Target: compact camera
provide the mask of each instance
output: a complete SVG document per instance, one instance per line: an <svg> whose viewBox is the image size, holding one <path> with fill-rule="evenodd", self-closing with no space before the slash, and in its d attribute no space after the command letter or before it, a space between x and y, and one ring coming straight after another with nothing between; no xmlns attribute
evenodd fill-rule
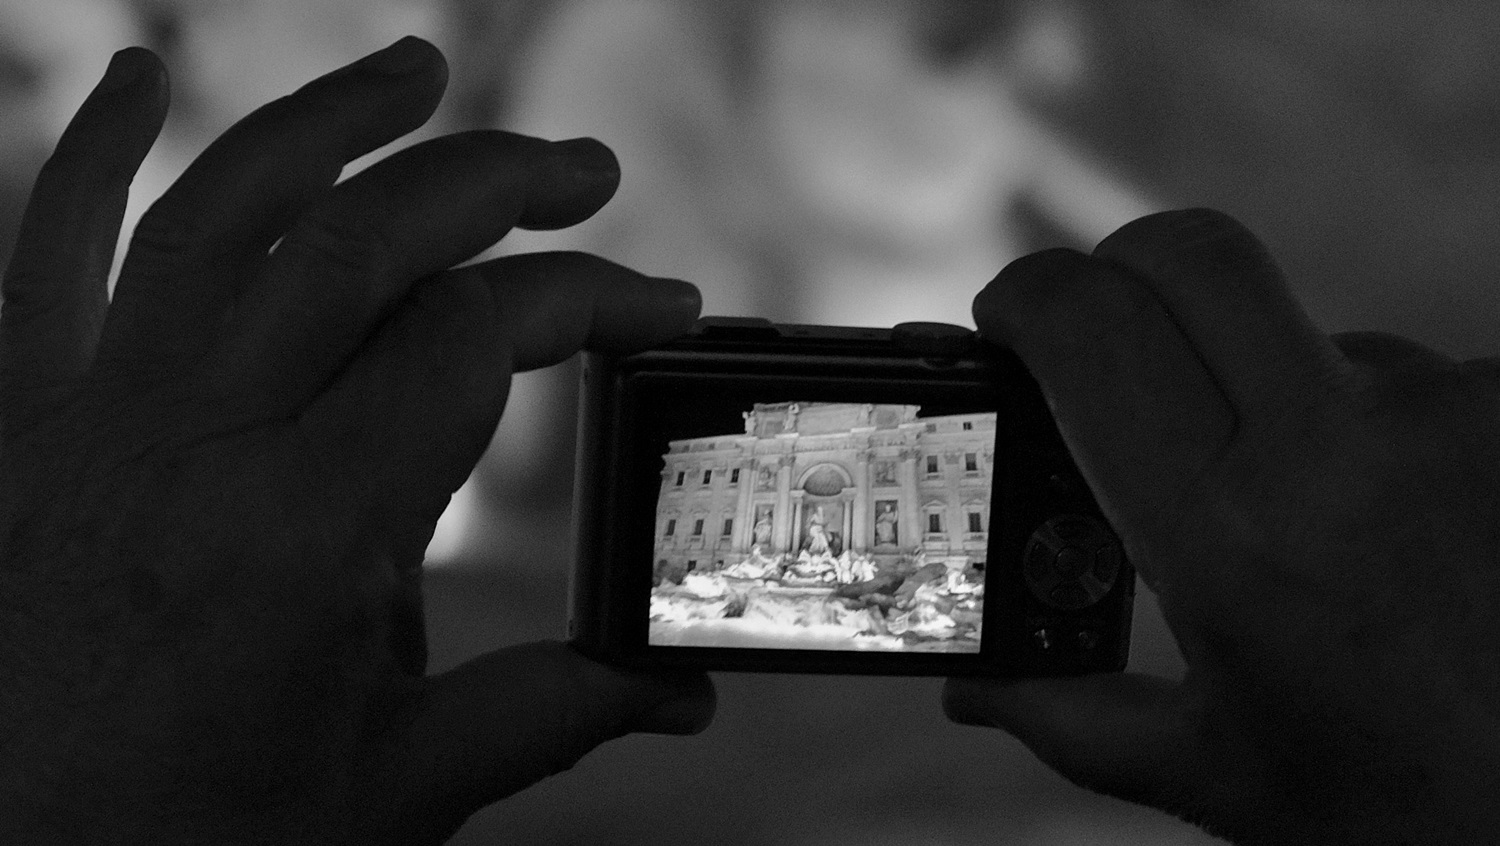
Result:
<svg viewBox="0 0 1500 846"><path fill-rule="evenodd" d="M628 357L585 354L579 428L570 637L578 649L603 661L629 667L858 674L1040 676L1123 670L1127 659L1135 572L1060 438L1038 387L1017 357L960 326L914 322L887 329L780 325L757 319L705 317L686 337Z"/></svg>

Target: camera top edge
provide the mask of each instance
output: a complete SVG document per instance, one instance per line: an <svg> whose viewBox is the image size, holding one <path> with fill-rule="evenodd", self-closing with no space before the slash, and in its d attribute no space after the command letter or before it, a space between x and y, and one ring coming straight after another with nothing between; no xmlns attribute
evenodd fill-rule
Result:
<svg viewBox="0 0 1500 846"><path fill-rule="evenodd" d="M638 355L679 354L700 355L727 354L740 356L763 354L882 359L920 360L939 367L959 361L981 361L1006 365L1018 365L1013 353L981 338L973 329L946 323L905 323L889 328L838 326L811 324L778 324L763 318L721 317L710 316L699 319L690 332Z"/></svg>

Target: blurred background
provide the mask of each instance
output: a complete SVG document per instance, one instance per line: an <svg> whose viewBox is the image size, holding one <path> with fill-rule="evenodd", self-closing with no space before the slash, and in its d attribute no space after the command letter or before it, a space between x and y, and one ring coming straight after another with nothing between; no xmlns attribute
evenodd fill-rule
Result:
<svg viewBox="0 0 1500 846"><path fill-rule="evenodd" d="M409 32L438 43L453 65L448 99L432 123L401 144L460 128L501 127L557 139L590 134L617 150L625 175L617 199L592 221L558 234L517 233L496 250L586 249L651 273L696 281L708 312L856 326L930 319L969 324L969 300L1010 258L1058 244L1086 249L1118 225L1149 211L1185 205L1212 205L1236 215L1269 241L1309 311L1329 331L1365 328L1397 332L1462 358L1497 353L1500 264L1500 6L1485 1L1420 4L1390 0L1207 2L875 0L0 0L0 252L8 253L28 186L62 128L118 47L143 43L163 55L173 75L173 114L133 189L127 227L214 136L255 107ZM698 739L628 738L604 747L571 770L475 816L453 842L805 844L1196 844L1217 842L1164 815L1086 793L1055 776L1008 736L947 724L938 708L939 681L723 675L718 722ZM563 634L575 370L565 365L520 377L491 451L449 510L431 547L427 589L434 671L500 645ZM1143 590L1137 607L1133 669L1178 676L1183 668L1151 596Z"/></svg>

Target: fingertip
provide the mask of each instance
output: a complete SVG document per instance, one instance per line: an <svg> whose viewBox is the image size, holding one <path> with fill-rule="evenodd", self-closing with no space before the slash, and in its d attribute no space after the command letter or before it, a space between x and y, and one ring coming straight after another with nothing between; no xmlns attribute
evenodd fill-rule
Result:
<svg viewBox="0 0 1500 846"><path fill-rule="evenodd" d="M669 310L674 314L686 319L689 323L697 319L702 309L702 291L693 283L675 278L653 277L660 290L665 309Z"/></svg>
<svg viewBox="0 0 1500 846"><path fill-rule="evenodd" d="M391 77L404 77L418 72L439 71L446 77L448 63L440 50L430 42L413 35L406 35L386 47L359 60L351 67Z"/></svg>
<svg viewBox="0 0 1500 846"><path fill-rule="evenodd" d="M1211 237L1217 234L1244 230L1243 226L1235 219L1226 213L1208 207L1191 207L1187 208L1166 210L1145 215L1124 224L1102 240L1095 248L1095 252L1121 244L1138 243L1161 239L1177 239L1185 237Z"/></svg>
<svg viewBox="0 0 1500 846"><path fill-rule="evenodd" d="M655 329L663 336L657 342L668 340L688 331L701 313L702 301L701 291L695 284L681 279L657 277L645 277L645 284L649 285L651 290L650 300L655 305L654 312L660 320Z"/></svg>
<svg viewBox="0 0 1500 846"><path fill-rule="evenodd" d="M949 678L943 687L941 703L945 717L952 722L962 725L985 727L993 727L981 705L978 686L973 680L965 678Z"/></svg>
<svg viewBox="0 0 1500 846"><path fill-rule="evenodd" d="M1150 214L1125 224L1101 241L1092 252L1094 257L1123 265L1150 278L1160 275L1160 267L1186 262L1200 276L1236 276L1244 273L1250 259L1257 266L1274 268L1274 263L1262 242L1249 228L1227 213L1212 208L1194 207Z"/></svg>
<svg viewBox="0 0 1500 846"><path fill-rule="evenodd" d="M702 302L700 290L694 284L681 280L640 275L629 281L633 284L614 284L603 288L593 321L593 328L584 345L585 349L612 354L627 354L662 344L682 335L690 329L700 312Z"/></svg>
<svg viewBox="0 0 1500 846"><path fill-rule="evenodd" d="M163 77L165 70L159 58L149 49L138 46L129 46L114 53L95 90L101 93L110 93Z"/></svg>
<svg viewBox="0 0 1500 846"><path fill-rule="evenodd" d="M59 149L78 143L95 144L97 135L107 132L112 135L112 148L124 154L127 159L140 157L155 139L166 114L169 98L169 87L166 67L155 53L145 47L129 46L114 53L105 71L59 143ZM97 156L97 151L89 151L91 156Z"/></svg>
<svg viewBox="0 0 1500 846"><path fill-rule="evenodd" d="M1105 673L1080 676L1002 679L988 678L953 678L945 684L942 703L947 718L961 724L999 728L1013 735L1056 766L1064 759L1094 757L1091 747L1112 737L1121 743L1140 736L1169 737L1176 729L1178 684L1165 679L1134 673Z"/></svg>
<svg viewBox="0 0 1500 846"><path fill-rule="evenodd" d="M524 229L547 230L570 227L590 218L612 198L619 185L621 172L618 159L610 148L596 139L584 137L549 143L547 156L536 174L526 206L517 222L517 226Z"/></svg>
<svg viewBox="0 0 1500 846"><path fill-rule="evenodd" d="M1371 331L1353 331L1332 334L1329 339L1351 361L1382 369L1417 369L1428 370L1449 368L1457 363L1450 356L1410 339L1385 332Z"/></svg>
<svg viewBox="0 0 1500 846"><path fill-rule="evenodd" d="M312 81L308 87L318 86L355 77L361 77L389 81L402 81L420 77L436 79L446 82L448 74L448 63L441 50L430 42L412 35L407 35L380 49Z"/></svg>
<svg viewBox="0 0 1500 846"><path fill-rule="evenodd" d="M1048 317L1055 312L1072 308L1066 301L1076 290L1078 280L1098 269L1092 258L1075 250L1064 248L1054 248L1025 255L1010 262L976 297L972 307L974 319L981 335L991 340L1010 343L1018 328L1032 326L1038 317Z"/></svg>
<svg viewBox="0 0 1500 846"><path fill-rule="evenodd" d="M1043 762L1074 783L1091 790L1173 811L1190 803L1195 785L1181 775L1196 761L1197 736L1190 719L1185 717L1175 682L1144 675L1107 673L1074 677L1012 679L950 679L943 690L943 707L949 718L960 724L999 728L1016 738Z"/></svg>
<svg viewBox="0 0 1500 846"><path fill-rule="evenodd" d="M1026 680L1016 679L964 678L949 678L944 685L942 696L942 706L945 716L951 721L961 725L1002 729L1014 734L1009 722L1005 719L1014 699L1017 688L1026 684Z"/></svg>
<svg viewBox="0 0 1500 846"><path fill-rule="evenodd" d="M715 716L717 704L716 690L711 679L704 673L659 675L652 681L660 686L663 697L659 703L640 714L629 728L630 732L685 736L699 734L708 728Z"/></svg>

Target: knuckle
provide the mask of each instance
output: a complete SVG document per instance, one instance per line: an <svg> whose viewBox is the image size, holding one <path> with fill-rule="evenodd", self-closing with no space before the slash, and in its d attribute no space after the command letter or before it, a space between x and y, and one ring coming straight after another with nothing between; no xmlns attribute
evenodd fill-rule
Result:
<svg viewBox="0 0 1500 846"><path fill-rule="evenodd" d="M356 280L385 277L398 269L399 252L392 235L367 215L355 213L339 213L323 212L307 217L286 239L276 252L296 263L316 267L320 273L343 279Z"/></svg>
<svg viewBox="0 0 1500 846"><path fill-rule="evenodd" d="M974 309L1021 332L1042 331L1050 333L1060 327L1068 328L1071 335L1087 325L1094 332L1101 326L1131 326L1143 314L1160 309L1160 304L1147 288L1109 263L1070 249L1058 248L1032 254L1013 261L981 292Z"/></svg>
<svg viewBox="0 0 1500 846"><path fill-rule="evenodd" d="M1005 267L984 293L989 303L1008 311L1034 312L1051 310L1070 300L1077 278L1092 271L1089 258L1070 249L1058 248L1034 253L1018 258Z"/></svg>
<svg viewBox="0 0 1500 846"><path fill-rule="evenodd" d="M185 255L204 250L210 240L210 234L204 215L194 214L190 209L180 208L169 202L158 202L150 207L137 224L131 236L131 250L136 256L149 255L159 257Z"/></svg>

